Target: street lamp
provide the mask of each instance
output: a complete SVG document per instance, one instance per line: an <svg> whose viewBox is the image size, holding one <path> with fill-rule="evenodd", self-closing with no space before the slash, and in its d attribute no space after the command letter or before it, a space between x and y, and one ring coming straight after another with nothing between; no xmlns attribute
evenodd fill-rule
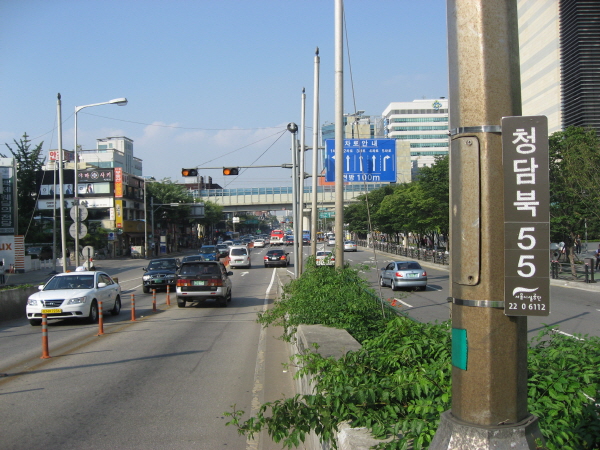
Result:
<svg viewBox="0 0 600 450"><path fill-rule="evenodd" d="M128 102L126 98L117 98L110 101L80 106L76 106L74 114L75 118L74 137L74 157L75 161L74 178L74 204L77 208L75 216L75 266L79 267L79 233L80 231L79 218L80 210L79 212L78 185L78 155L77 122L78 112L84 108L109 104L116 104L120 106L125 106Z"/></svg>
<svg viewBox="0 0 600 450"><path fill-rule="evenodd" d="M144 231L145 235L144 244L144 258L148 258L148 244L147 223L147 208L146 183L151 182L155 182L154 177L144 177ZM153 226L155 222L152 220L152 231L151 229L153 241L154 243L154 230ZM153 219L153 210L152 212L152 217Z"/></svg>

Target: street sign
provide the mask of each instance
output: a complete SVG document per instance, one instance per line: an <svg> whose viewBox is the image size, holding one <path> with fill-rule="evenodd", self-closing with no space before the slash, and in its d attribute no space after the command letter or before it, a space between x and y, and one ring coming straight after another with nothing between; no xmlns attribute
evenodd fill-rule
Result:
<svg viewBox="0 0 600 450"><path fill-rule="evenodd" d="M504 254L505 270L504 293L504 313L509 316L548 316L550 312L550 238L549 215L549 161L548 122L546 116L502 117L502 141L504 184L504 235L505 247Z"/></svg>
<svg viewBox="0 0 600 450"><path fill-rule="evenodd" d="M344 139L344 182L396 182L397 177L396 158L396 139ZM326 139L326 158L325 162L326 174L326 182L335 182L335 139Z"/></svg>
<svg viewBox="0 0 600 450"><path fill-rule="evenodd" d="M79 239L80 239L84 238L87 234L87 228L85 224L79 223ZM69 227L69 232L71 237L75 238L76 228L76 224L74 223Z"/></svg>
<svg viewBox="0 0 600 450"><path fill-rule="evenodd" d="M74 206L71 207L70 212L70 216L73 221L76 221L76 216L77 208L79 208L79 220L82 221L87 219L88 215L88 210L85 206L79 205L78 207L74 205Z"/></svg>
<svg viewBox="0 0 600 450"><path fill-rule="evenodd" d="M326 218L330 218L334 217L335 213L333 212L321 212L323 211L319 212L319 218L323 219Z"/></svg>

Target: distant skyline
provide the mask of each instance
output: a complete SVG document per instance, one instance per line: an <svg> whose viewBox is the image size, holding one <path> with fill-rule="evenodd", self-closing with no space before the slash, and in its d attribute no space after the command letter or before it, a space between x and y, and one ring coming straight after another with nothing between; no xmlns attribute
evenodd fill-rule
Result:
<svg viewBox="0 0 600 450"><path fill-rule="evenodd" d="M0 2L0 103L0 143L12 145L26 131L34 146L43 141L44 154L57 147L56 94L62 95L63 149L74 149L74 107L127 97L128 106L103 105L84 109L78 113L78 142L85 149L96 148L96 139L122 135L134 140L134 155L143 160L144 175L183 181L180 168L197 166L218 167L225 166L278 165L290 162L290 135L285 129L288 122L300 123L302 88L306 89L306 143L312 147L313 63L316 46L320 48L320 124L334 121L334 0L289 1L285 0L160 1L108 0L26 0ZM344 63L344 112L364 110L366 115L380 115L390 102L447 97L448 83L445 0L378 0L345 0L346 29ZM290 171L285 169L245 169L238 177L224 177L219 170L200 170L200 174L225 187L290 186Z"/></svg>

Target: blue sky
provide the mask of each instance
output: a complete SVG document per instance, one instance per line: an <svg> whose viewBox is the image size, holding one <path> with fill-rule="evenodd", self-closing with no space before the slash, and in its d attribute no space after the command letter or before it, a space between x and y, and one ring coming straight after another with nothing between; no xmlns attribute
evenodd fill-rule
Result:
<svg viewBox="0 0 600 450"><path fill-rule="evenodd" d="M290 135L284 131L288 122L300 123L302 87L306 88L306 125L312 127L314 50L320 48L321 123L334 121L334 0L163 0L0 0L0 141L3 149L27 132L35 146L42 141L44 150L57 148L56 95L62 94L63 148L74 148L74 107L125 97L130 101L126 107L107 105L84 109L78 113L78 142L86 149L95 148L97 137L126 136L134 140L134 154L143 160L145 175L182 181L181 168L198 166L275 165L291 162ZM379 115L390 102L448 96L445 0L345 0L348 45L344 54L345 80L344 111L366 110L366 114ZM220 170L200 170L224 187L290 186L289 169L245 169L239 177L223 177ZM312 145L312 130L307 128L307 145Z"/></svg>

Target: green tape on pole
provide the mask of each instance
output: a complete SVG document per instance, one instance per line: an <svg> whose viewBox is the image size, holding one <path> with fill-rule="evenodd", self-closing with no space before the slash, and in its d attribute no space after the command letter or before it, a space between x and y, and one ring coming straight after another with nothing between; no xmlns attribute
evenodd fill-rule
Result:
<svg viewBox="0 0 600 450"><path fill-rule="evenodd" d="M452 365L462 370L467 370L468 351L467 340L467 329L458 329L452 328Z"/></svg>

